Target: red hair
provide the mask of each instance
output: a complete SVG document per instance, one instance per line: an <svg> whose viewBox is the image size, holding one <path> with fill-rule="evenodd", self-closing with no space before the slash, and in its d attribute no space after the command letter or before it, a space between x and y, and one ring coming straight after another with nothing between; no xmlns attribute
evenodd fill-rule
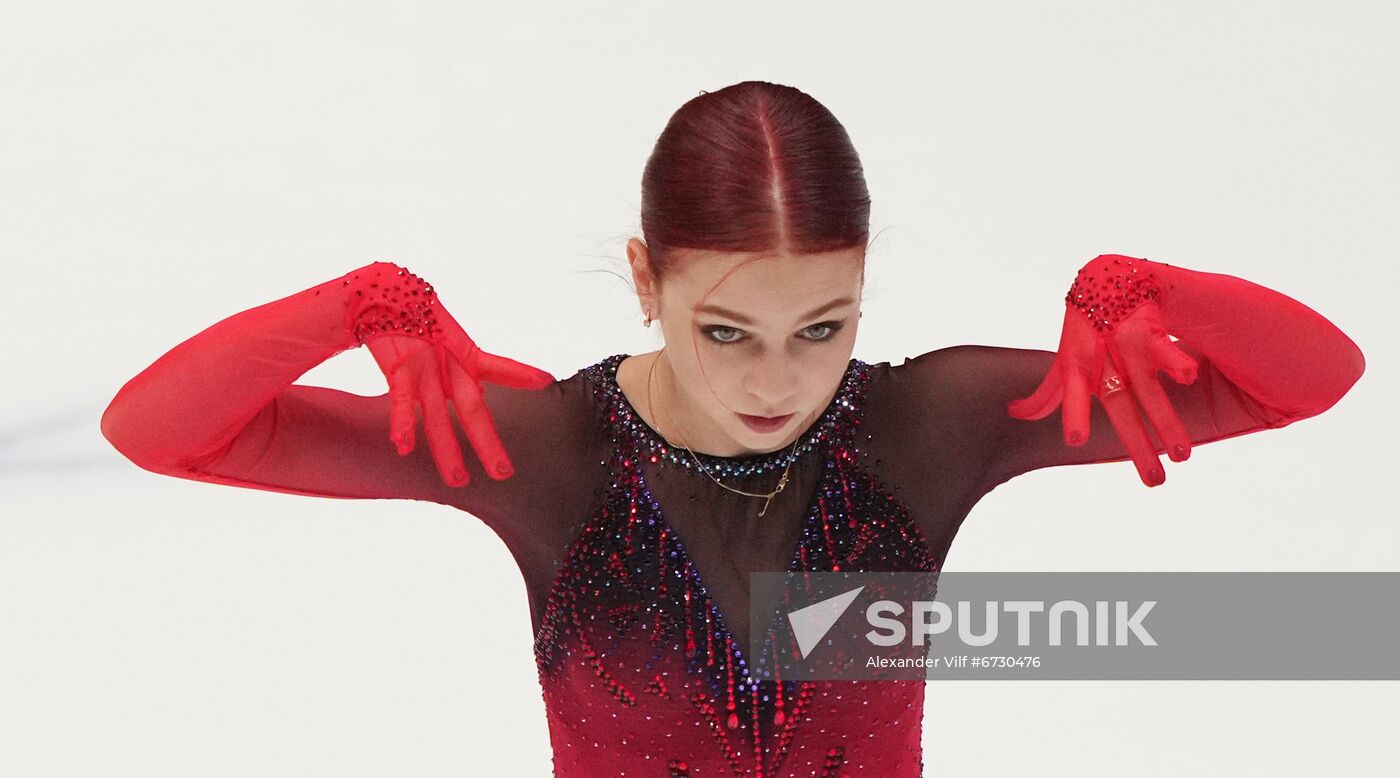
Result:
<svg viewBox="0 0 1400 778"><path fill-rule="evenodd" d="M844 127L820 102L796 88L760 81L746 81L691 98L672 115L648 159L642 178L641 225L653 272L660 279L676 249L691 248L715 251L817 253L868 245L871 202L859 157Z"/></svg>

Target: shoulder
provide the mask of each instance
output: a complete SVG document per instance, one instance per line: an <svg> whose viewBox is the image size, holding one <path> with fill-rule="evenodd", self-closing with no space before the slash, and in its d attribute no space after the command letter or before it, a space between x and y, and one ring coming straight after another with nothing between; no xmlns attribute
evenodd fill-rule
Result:
<svg viewBox="0 0 1400 778"><path fill-rule="evenodd" d="M979 448L992 443L1013 420L1005 409L1010 400L1031 394L1053 362L1054 352L981 345L959 345L936 349L898 362L883 362L870 365L865 402L866 427L871 434L903 439L916 438L921 445L933 445L933 440L963 448Z"/></svg>
<svg viewBox="0 0 1400 778"><path fill-rule="evenodd" d="M867 401L873 410L912 410L911 402L926 403L934 397L955 394L958 388L969 383L978 361L985 358L983 346L958 345L936 349L913 357L906 357L898 362L886 361L868 364Z"/></svg>
<svg viewBox="0 0 1400 778"><path fill-rule="evenodd" d="M932 395L947 400L961 399L972 400L981 397L999 400L1008 392L1019 391L1028 380L1033 385L1044 375L1055 353L1040 350L980 345L957 345L937 349L912 357L905 357L897 366L889 361L870 365L870 387L873 392L891 398L914 396L925 397Z"/></svg>

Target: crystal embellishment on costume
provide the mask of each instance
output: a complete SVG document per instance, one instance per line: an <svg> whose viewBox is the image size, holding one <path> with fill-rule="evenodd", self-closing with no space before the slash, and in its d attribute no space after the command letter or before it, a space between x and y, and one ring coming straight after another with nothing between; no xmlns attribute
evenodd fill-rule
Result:
<svg viewBox="0 0 1400 778"><path fill-rule="evenodd" d="M562 749L579 749L580 770L605 770L598 754L603 743L576 743L579 733L636 723L629 737L662 737L665 752L644 755L669 775L714 775L714 764L724 764L733 775L771 776L779 774L799 735L809 740L800 758L814 776L857 773L864 761L852 761L852 748L877 749L875 742L847 743L847 726L828 711L843 708L842 692L856 696L843 682L761 680L750 674L747 647L738 644L680 540L663 515L641 467L643 460L685 468L688 459L673 454L633 410L616 382L616 367L627 355L619 353L584 369L598 401L599 420L610 439L609 480L570 546L549 592L535 643L536 662L552 726L581 722L566 735L553 732L557 770ZM898 500L858 464L853 444L869 365L853 359L831 404L796 450L822 456L821 474L788 569L794 571L937 571L929 546ZM787 465L787 447L770 453L734 459L709 457L706 465L738 472L762 472ZM887 682L874 684L867 695L888 706L897 706L909 690ZM862 717L877 709L851 698L847 716ZM916 728L920 710L899 710Z"/></svg>

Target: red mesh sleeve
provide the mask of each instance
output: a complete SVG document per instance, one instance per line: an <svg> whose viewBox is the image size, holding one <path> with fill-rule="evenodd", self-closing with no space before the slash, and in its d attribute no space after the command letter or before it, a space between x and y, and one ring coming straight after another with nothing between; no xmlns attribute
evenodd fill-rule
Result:
<svg viewBox="0 0 1400 778"><path fill-rule="evenodd" d="M1089 436L1081 445L1068 445L1062 412L1030 420L1010 416L1007 405L1031 396L1051 372L1058 353L1044 350L964 345L935 350L897 364L875 364L867 429L870 454L919 515L931 522L930 533L947 544L963 516L983 494L1018 474L1043 467L1122 461L1131 458L1100 400L1087 407ZM1162 292L1148 303L1160 310L1160 321L1186 359L1196 361L1194 382L1164 381L1151 364L1146 373L1156 380L1193 446L1280 426L1326 411L1346 393L1364 371L1364 359L1356 343L1324 317L1288 296L1235 277L1149 262ZM1156 453L1166 448L1152 423L1142 420Z"/></svg>
<svg viewBox="0 0 1400 778"><path fill-rule="evenodd" d="M349 300L358 289L343 277L232 315L178 344L121 387L101 418L101 431L117 450L144 470L188 479L300 495L340 498L425 500L459 507L488 523L517 554L533 555L546 570L599 478L590 468L597 436L590 390L580 374L533 390L482 382L481 400L514 466L514 475L500 480L488 475L461 432L463 426L452 403L445 406L470 479L464 487L446 483L429 447L421 444L402 457L390 437L391 395L363 396L330 388L294 384L295 379L332 356L359 345L366 332L365 318L346 315L363 307L380 320L387 316L383 299L371 307Z"/></svg>

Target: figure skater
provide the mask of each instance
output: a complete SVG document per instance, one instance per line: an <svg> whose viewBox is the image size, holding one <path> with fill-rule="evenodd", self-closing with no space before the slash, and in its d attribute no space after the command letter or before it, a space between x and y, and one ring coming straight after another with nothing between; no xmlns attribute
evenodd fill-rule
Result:
<svg viewBox="0 0 1400 778"><path fill-rule="evenodd" d="M854 359L871 205L860 160L843 126L823 105L797 89L753 80L695 97L673 114L647 162L642 181L641 234L625 248L645 325L659 324L665 346L648 354L608 356L564 378L479 348L428 283L399 265L383 261L226 318L174 347L122 387L101 418L102 433L122 454L147 471L207 482L319 497L428 500L477 516L502 538L526 581L556 776L920 775L924 681L803 681L753 678L747 663L749 573L757 571L938 571L964 518L981 497L1008 479L1039 468L1130 460L1148 487L1165 482L1160 455L1184 463L1197 445L1286 425L1324 412L1344 395L1365 370L1359 347L1323 316L1285 295L1236 277L1123 254L1101 254L1069 274L1058 351L963 345L934 350L896 365ZM333 355L364 344L387 379L386 394L366 396L293 382ZM996 305L1010 266L985 268L982 285L957 290L967 305Z"/></svg>

